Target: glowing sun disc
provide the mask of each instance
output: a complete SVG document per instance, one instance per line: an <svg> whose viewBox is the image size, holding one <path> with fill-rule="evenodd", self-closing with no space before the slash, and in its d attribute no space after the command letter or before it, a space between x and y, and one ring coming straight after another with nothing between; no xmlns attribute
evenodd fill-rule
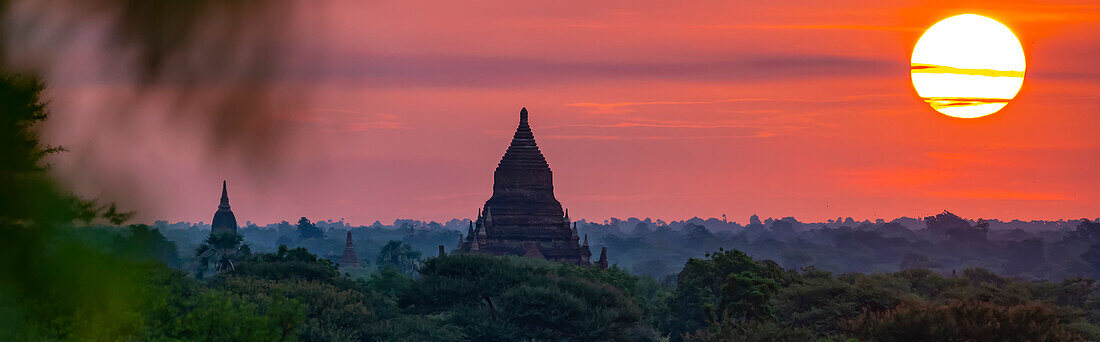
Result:
<svg viewBox="0 0 1100 342"><path fill-rule="evenodd" d="M991 114L1003 108L1019 91L1023 82L1026 65L1022 45L1009 28L993 19L975 14L964 14L945 19L932 26L921 36L914 49L911 61L912 82L917 93L935 110L949 116L963 118L975 118Z"/></svg>

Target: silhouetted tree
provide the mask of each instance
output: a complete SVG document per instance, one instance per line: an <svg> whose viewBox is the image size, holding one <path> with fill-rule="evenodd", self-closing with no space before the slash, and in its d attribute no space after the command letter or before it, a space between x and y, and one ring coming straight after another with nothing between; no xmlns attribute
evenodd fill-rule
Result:
<svg viewBox="0 0 1100 342"><path fill-rule="evenodd" d="M750 217L749 221L749 225L758 226L762 226L763 224L760 219L758 215L754 214Z"/></svg>
<svg viewBox="0 0 1100 342"><path fill-rule="evenodd" d="M950 212L945 210L945 211L934 216L929 216L924 218L924 223L931 233L942 236L947 235L950 230L962 230L971 228L971 225L965 220Z"/></svg>
<svg viewBox="0 0 1100 342"><path fill-rule="evenodd" d="M314 239L320 239L324 238L324 234L323 230L318 227L305 217L301 217L298 222L296 227L299 233L299 240Z"/></svg>

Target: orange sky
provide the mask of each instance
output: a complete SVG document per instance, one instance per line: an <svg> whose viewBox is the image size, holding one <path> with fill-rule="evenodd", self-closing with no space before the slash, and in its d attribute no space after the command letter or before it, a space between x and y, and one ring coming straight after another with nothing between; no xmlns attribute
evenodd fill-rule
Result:
<svg viewBox="0 0 1100 342"><path fill-rule="evenodd" d="M221 178L228 179L231 200L238 219L264 223L306 216L314 219L345 218L358 225L401 218L440 219L471 217L491 193L492 172L512 136L520 106L529 108L535 137L554 171L557 195L574 218L643 217L674 219L728 215L741 223L751 214L819 221L840 216L870 219L928 215L947 209L966 217L1041 219L1097 217L1100 203L1099 73L1094 65L1100 58L1100 5L1088 1L1038 4L1020 1L764 1L758 2L562 1L521 4L511 1L418 2L414 1L331 2L300 11L300 23L308 33L285 39L297 57L278 85L285 91L310 93L308 108L280 116L296 129L292 142L281 148L278 168L261 177L228 154L210 160L193 127L157 120L155 105L125 133L86 129L97 116L83 109L126 90L94 83L69 83L82 66L59 68L51 74L53 110L63 122L52 125L46 136L72 150L57 168L81 193L115 199L139 210L139 219L209 221L217 205ZM972 12L1002 21L1020 37L1029 64L1023 87L1016 99L1000 112L978 119L955 119L936 113L917 97L910 83L909 54L923 30L945 17ZM87 157L89 150L120 152Z"/></svg>

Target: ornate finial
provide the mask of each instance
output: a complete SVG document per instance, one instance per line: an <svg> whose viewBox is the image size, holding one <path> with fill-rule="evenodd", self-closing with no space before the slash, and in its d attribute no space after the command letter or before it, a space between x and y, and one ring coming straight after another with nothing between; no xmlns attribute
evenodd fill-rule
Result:
<svg viewBox="0 0 1100 342"><path fill-rule="evenodd" d="M224 208L228 209L230 205L229 204L229 199L227 193L227 187L226 182L227 181L223 180L223 187L220 202L219 208Z"/></svg>
<svg viewBox="0 0 1100 342"><path fill-rule="evenodd" d="M525 126L528 122L528 113L525 107L523 107L520 112L520 124Z"/></svg>
<svg viewBox="0 0 1100 342"><path fill-rule="evenodd" d="M586 247L589 246L588 239L587 233L586 235L585 233L582 246Z"/></svg>

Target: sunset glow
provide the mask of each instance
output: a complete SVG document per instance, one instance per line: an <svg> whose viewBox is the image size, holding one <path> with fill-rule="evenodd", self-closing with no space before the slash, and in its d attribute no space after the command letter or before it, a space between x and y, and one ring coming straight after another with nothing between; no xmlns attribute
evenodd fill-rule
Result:
<svg viewBox="0 0 1100 342"><path fill-rule="evenodd" d="M962 118L975 118L991 114L1003 108L1019 91L1024 80L1025 59L1022 47L1015 35L1004 25L987 17L971 14L965 14L946 19L929 28L916 44L911 61L912 79L916 91L932 108L946 115Z"/></svg>
<svg viewBox="0 0 1100 342"><path fill-rule="evenodd" d="M773 2L700 1L678 6L656 1L606 2L491 2L408 2L344 1L302 2L277 26L300 30L255 39L275 60L261 59L277 71L261 76L214 61L203 75L171 71L156 88L139 82L138 67L122 68L134 54L109 38L114 27L96 24L65 40L44 31L13 42L12 63L43 65L53 117L41 130L43 142L68 149L50 168L76 192L136 211L135 222L210 221L210 196L228 179L237 219L257 223L344 218L353 224L390 223L397 219L468 219L492 192L493 171L514 131L516 111L527 106L543 152L553 166L556 195L575 221L633 217L669 220L726 216L741 223L751 216L810 219L919 217L949 209L965 217L1040 219L1096 217L1100 202L1100 142L1093 131L1100 125L1100 70L1100 8L1094 1L1064 0L1025 4L1001 1L874 2L846 0L823 2ZM265 106L221 105L221 92L204 102L165 94L179 87L201 96L222 88L226 77L239 78L239 94ZM62 18L49 6L26 6L60 22L85 15L78 11ZM925 95L944 111L961 117L997 112L977 120L942 115L924 102ZM181 64L191 66L189 52L170 55ZM222 44L201 51L224 51ZM11 18L33 18L13 11Z"/></svg>

